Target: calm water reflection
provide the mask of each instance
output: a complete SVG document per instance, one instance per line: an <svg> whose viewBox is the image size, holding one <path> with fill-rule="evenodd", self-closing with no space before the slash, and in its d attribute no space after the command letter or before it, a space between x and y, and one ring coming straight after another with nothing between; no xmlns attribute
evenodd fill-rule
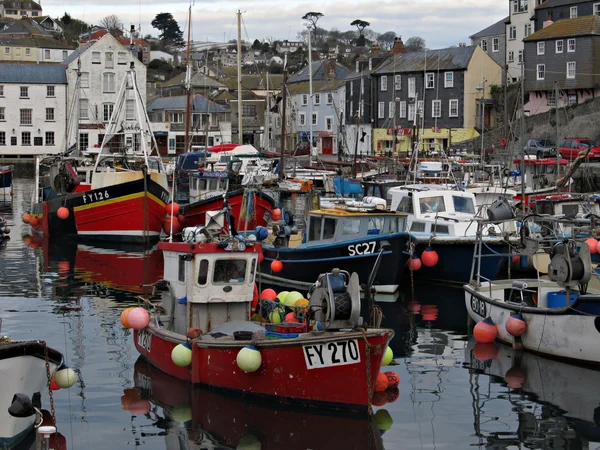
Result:
<svg viewBox="0 0 600 450"><path fill-rule="evenodd" d="M34 239L19 219L30 203L32 180L17 177L13 204L0 204L0 212L10 221L12 239L0 251L0 315L3 319L2 333L17 339L40 338L62 351L79 378L75 387L54 393L58 425L70 449L111 449L137 446L149 449L369 449L477 448L595 449L600 446L600 394L596 386L600 378L599 371L577 367L529 355L514 355L510 348L476 345L466 336L468 326L462 291L442 286L416 286L414 300L408 291L397 304L382 304L385 325L397 331L392 345L398 365L390 368L400 374L400 399L375 409L388 411L393 423L381 412L374 421L295 411L269 404L250 403L202 389L194 389L149 367L136 353L129 331L119 326L119 312L152 289L147 286L162 276L162 255L155 249L99 248L68 243L44 242Z"/></svg>

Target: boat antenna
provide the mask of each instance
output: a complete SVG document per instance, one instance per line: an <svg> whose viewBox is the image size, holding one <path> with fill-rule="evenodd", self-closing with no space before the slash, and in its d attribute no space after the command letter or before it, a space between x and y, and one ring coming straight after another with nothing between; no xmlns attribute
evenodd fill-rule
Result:
<svg viewBox="0 0 600 450"><path fill-rule="evenodd" d="M287 85L287 52L284 56L283 78L282 89L282 125L280 148L280 164L278 177L280 181L284 179L285 161L285 145L286 123Z"/></svg>

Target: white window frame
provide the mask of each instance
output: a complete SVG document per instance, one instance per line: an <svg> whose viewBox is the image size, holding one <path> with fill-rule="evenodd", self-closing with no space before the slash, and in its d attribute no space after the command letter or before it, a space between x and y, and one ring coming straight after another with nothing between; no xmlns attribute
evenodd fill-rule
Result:
<svg viewBox="0 0 600 450"><path fill-rule="evenodd" d="M576 50L576 40L575 38L571 38L567 40L567 52L570 53L575 52ZM572 43L572 47L571 49L571 45Z"/></svg>
<svg viewBox="0 0 600 450"><path fill-rule="evenodd" d="M394 118L395 114L395 101L390 101L388 104L388 117L390 118Z"/></svg>
<svg viewBox="0 0 600 450"><path fill-rule="evenodd" d="M418 100L417 102L417 106L416 113L424 116L425 112L424 107L424 101L422 100Z"/></svg>
<svg viewBox="0 0 600 450"><path fill-rule="evenodd" d="M44 59L47 60L51 59L51 54L49 49L45 49L44 52Z"/></svg>
<svg viewBox="0 0 600 450"><path fill-rule="evenodd" d="M55 135L54 131L47 131L46 130L44 138L45 136L44 142L46 146L54 146L55 144ZM51 137L51 139L48 138Z"/></svg>
<svg viewBox="0 0 600 450"><path fill-rule="evenodd" d="M318 113L314 112L312 114L312 125L314 126L318 125Z"/></svg>
<svg viewBox="0 0 600 450"><path fill-rule="evenodd" d="M113 103L104 103L103 106L103 122L108 123L114 114L115 112L115 108L114 110L115 104ZM109 113L107 119L107 112Z"/></svg>
<svg viewBox="0 0 600 450"><path fill-rule="evenodd" d="M442 116L442 104L441 100L433 100L432 103L432 118L441 118Z"/></svg>
<svg viewBox="0 0 600 450"><path fill-rule="evenodd" d="M364 100L361 100L359 103L359 117L364 117Z"/></svg>
<svg viewBox="0 0 600 450"><path fill-rule="evenodd" d="M55 97L55 91L56 89L54 85L47 85L46 88L47 92L46 93L46 97L53 98Z"/></svg>
<svg viewBox="0 0 600 450"><path fill-rule="evenodd" d="M480 45L483 51L488 52L488 46L487 39L482 39L480 43Z"/></svg>
<svg viewBox="0 0 600 450"><path fill-rule="evenodd" d="M91 59L92 64L101 64L101 52L99 51L93 51L92 54L92 61Z"/></svg>
<svg viewBox="0 0 600 450"><path fill-rule="evenodd" d="M566 78L569 79L575 79L576 77L576 62L572 61L570 61L566 63ZM571 65L572 63L572 73L570 76L569 71L569 65Z"/></svg>
<svg viewBox="0 0 600 450"><path fill-rule="evenodd" d="M458 117L458 99L450 99L449 102L449 117ZM455 105L454 108L456 112L453 115L453 104Z"/></svg>
<svg viewBox="0 0 600 450"><path fill-rule="evenodd" d="M435 87L435 74L432 72L428 72L430 73L426 73L426 89L434 89Z"/></svg>
<svg viewBox="0 0 600 450"><path fill-rule="evenodd" d="M5 107L0 107L0 121L4 121L6 120L5 113Z"/></svg>
<svg viewBox="0 0 600 450"><path fill-rule="evenodd" d="M31 48L26 48L25 50L25 54L26 56L30 56L31 54Z"/></svg>
<svg viewBox="0 0 600 450"><path fill-rule="evenodd" d="M21 132L21 145L24 146L30 146L32 145L31 132L29 131L25 131ZM25 139L27 136L27 140Z"/></svg>
<svg viewBox="0 0 600 450"><path fill-rule="evenodd" d="M600 16L600 3L594 3L593 6L593 15L595 15Z"/></svg>
<svg viewBox="0 0 600 450"><path fill-rule="evenodd" d="M545 64L537 64L536 71L536 78L538 81L546 79L545 78Z"/></svg>
<svg viewBox="0 0 600 450"><path fill-rule="evenodd" d="M518 53L518 62L521 63L523 62L523 50L519 50Z"/></svg>
<svg viewBox="0 0 600 450"><path fill-rule="evenodd" d="M299 115L299 126L306 126L306 115L304 112L300 112Z"/></svg>
<svg viewBox="0 0 600 450"><path fill-rule="evenodd" d="M525 25L524 23L524 37L529 37L527 36L531 35L531 25L530 23L526 23Z"/></svg>
<svg viewBox="0 0 600 450"><path fill-rule="evenodd" d="M498 37L494 37L492 40L492 52L499 52L499 39Z"/></svg>
<svg viewBox="0 0 600 450"><path fill-rule="evenodd" d="M0 98L3 97L4 97L4 85L0 85Z"/></svg>
<svg viewBox="0 0 600 450"><path fill-rule="evenodd" d="M578 10L577 6L574 6L570 7L570 14L569 18L577 18L578 16Z"/></svg>
<svg viewBox="0 0 600 450"><path fill-rule="evenodd" d="M81 72L80 81L80 87L83 88L89 88L89 72Z"/></svg>
<svg viewBox="0 0 600 450"><path fill-rule="evenodd" d="M408 97L411 98L415 98L416 96L416 78L414 77L409 77L408 80Z"/></svg>
<svg viewBox="0 0 600 450"><path fill-rule="evenodd" d="M55 108L51 107L46 107L45 110L45 121L48 122L54 122L55 120Z"/></svg>
<svg viewBox="0 0 600 450"><path fill-rule="evenodd" d="M414 122L414 121L416 117L416 107L415 103L409 103L408 106L408 115L407 117L409 122Z"/></svg>
<svg viewBox="0 0 600 450"><path fill-rule="evenodd" d="M399 118L406 118L407 116L407 102L405 101L400 101L399 110Z"/></svg>
<svg viewBox="0 0 600 450"><path fill-rule="evenodd" d="M384 119L385 117L385 102L378 102L378 119Z"/></svg>
<svg viewBox="0 0 600 450"><path fill-rule="evenodd" d="M360 86L360 94L363 95L364 95L364 79L361 79Z"/></svg>
<svg viewBox="0 0 600 450"><path fill-rule="evenodd" d="M29 91L27 86L21 86L20 89L20 97L18 98L24 99L29 98Z"/></svg>
<svg viewBox="0 0 600 450"><path fill-rule="evenodd" d="M334 123L334 117L332 116L326 116L325 119L325 127L326 131L333 131Z"/></svg>
<svg viewBox="0 0 600 450"><path fill-rule="evenodd" d="M332 105L333 103L333 94L331 93L327 93L326 96L326 104L328 105Z"/></svg>
<svg viewBox="0 0 600 450"><path fill-rule="evenodd" d="M397 74L395 75L394 76L394 88L396 91L400 91L402 86L401 80L402 82L402 76L401 74Z"/></svg>
<svg viewBox="0 0 600 450"><path fill-rule="evenodd" d="M127 99L126 101L125 116L125 120L135 120L135 100L133 99Z"/></svg>
<svg viewBox="0 0 600 450"><path fill-rule="evenodd" d="M117 59L117 64L126 64L127 62L127 56L126 52L118 52Z"/></svg>
<svg viewBox="0 0 600 450"><path fill-rule="evenodd" d="M560 54L558 53L563 53L564 49L564 40L560 39L555 41L555 53Z"/></svg>
<svg viewBox="0 0 600 450"><path fill-rule="evenodd" d="M509 40L516 40L517 36L517 29L515 25L511 25L509 28Z"/></svg>
<svg viewBox="0 0 600 450"><path fill-rule="evenodd" d="M449 71L444 73L444 88L453 88L454 86L454 73L453 71ZM450 80L448 79L448 75L452 75L451 76Z"/></svg>
<svg viewBox="0 0 600 450"><path fill-rule="evenodd" d="M543 41L539 42L537 42L537 55L544 55L545 53L545 42Z"/></svg>
<svg viewBox="0 0 600 450"><path fill-rule="evenodd" d="M303 107L304 106L308 105L308 94L302 94L302 99L301 99Z"/></svg>
<svg viewBox="0 0 600 450"><path fill-rule="evenodd" d="M315 93L314 95L313 93L313 102L315 106L319 106L320 104L320 95L319 93Z"/></svg>
<svg viewBox="0 0 600 450"><path fill-rule="evenodd" d="M113 72L104 72L103 74L102 85L102 92L105 93L115 93L116 91L116 74ZM112 76L112 83L109 81L111 74Z"/></svg>
<svg viewBox="0 0 600 450"><path fill-rule="evenodd" d="M383 75L381 78L380 85L380 90L383 92L387 91L387 84L388 78L387 80L387 75Z"/></svg>
<svg viewBox="0 0 600 450"><path fill-rule="evenodd" d="M87 99L79 99L79 119L84 120L88 120L89 118L89 100Z"/></svg>
<svg viewBox="0 0 600 450"><path fill-rule="evenodd" d="M514 51L509 51L508 54L508 62L514 62Z"/></svg>

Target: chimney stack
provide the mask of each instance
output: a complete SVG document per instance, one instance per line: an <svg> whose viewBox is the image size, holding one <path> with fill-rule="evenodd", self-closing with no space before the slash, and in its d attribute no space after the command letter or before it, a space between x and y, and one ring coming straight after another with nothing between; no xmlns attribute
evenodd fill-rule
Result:
<svg viewBox="0 0 600 450"><path fill-rule="evenodd" d="M403 42L402 41L401 37L397 37L395 38L394 39L394 43L392 48L390 52L390 54L394 55L397 54L403 54L407 52Z"/></svg>

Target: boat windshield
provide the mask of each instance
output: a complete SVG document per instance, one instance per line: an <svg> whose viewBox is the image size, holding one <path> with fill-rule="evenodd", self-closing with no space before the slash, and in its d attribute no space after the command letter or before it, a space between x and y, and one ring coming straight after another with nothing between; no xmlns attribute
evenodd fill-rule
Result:
<svg viewBox="0 0 600 450"><path fill-rule="evenodd" d="M422 214L429 213L438 213L446 211L444 199L442 196L437 196L433 197L423 197L419 199L420 209Z"/></svg>
<svg viewBox="0 0 600 450"><path fill-rule="evenodd" d="M399 212L407 213L409 214L413 214L413 205L412 198L407 196L403 197L396 210Z"/></svg>
<svg viewBox="0 0 600 450"><path fill-rule="evenodd" d="M213 277L213 283L217 284L218 283L242 283L245 281L246 267L247 261L242 259L234 260L219 260L215 261L215 265Z"/></svg>
<svg viewBox="0 0 600 450"><path fill-rule="evenodd" d="M360 223L361 223L360 219L344 219L342 223L342 236L358 234L360 231Z"/></svg>
<svg viewBox="0 0 600 450"><path fill-rule="evenodd" d="M457 196L452 196L454 205L455 212L471 214L475 214L475 210L474 203L472 198Z"/></svg>

